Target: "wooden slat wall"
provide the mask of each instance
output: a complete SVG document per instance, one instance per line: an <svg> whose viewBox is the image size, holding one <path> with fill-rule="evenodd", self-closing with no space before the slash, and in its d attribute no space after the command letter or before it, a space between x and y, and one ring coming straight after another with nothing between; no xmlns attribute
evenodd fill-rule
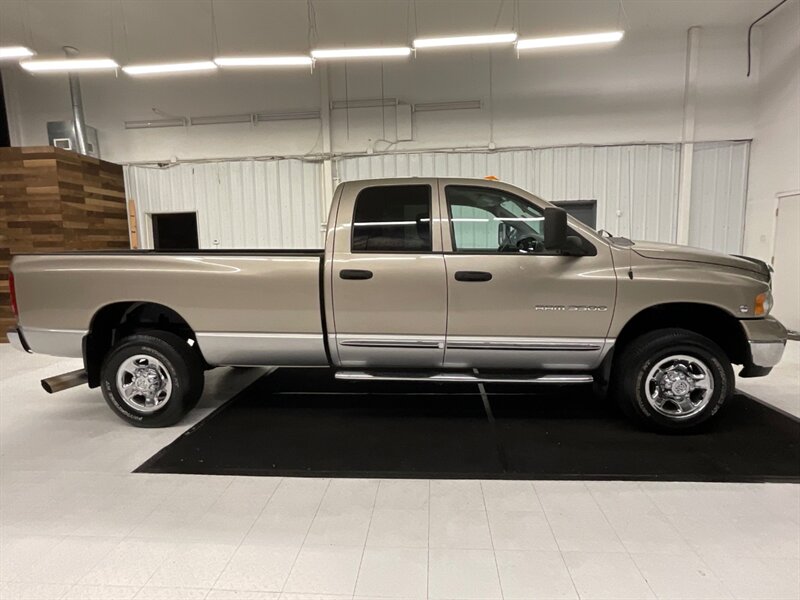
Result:
<svg viewBox="0 0 800 600"><path fill-rule="evenodd" d="M14 324L8 288L8 269L11 256L18 253L129 248L128 220L122 166L53 147L16 147L12 148L0 148L0 341L5 341L5 331Z"/></svg>

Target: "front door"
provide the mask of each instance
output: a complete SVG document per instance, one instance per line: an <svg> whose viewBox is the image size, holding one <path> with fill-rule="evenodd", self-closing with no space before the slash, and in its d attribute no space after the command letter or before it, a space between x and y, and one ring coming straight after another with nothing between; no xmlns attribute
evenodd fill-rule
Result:
<svg viewBox="0 0 800 600"><path fill-rule="evenodd" d="M376 185L365 182L347 184L341 195L334 236L334 259L330 270L336 362L345 367L392 367L429 368L442 367L446 321L447 295L436 180L415 179L401 185Z"/></svg>
<svg viewBox="0 0 800 600"><path fill-rule="evenodd" d="M597 367L611 343L606 338L614 308L616 281L609 249L603 244L577 232L574 222L570 222L570 235L579 235L588 254L584 256L563 256L545 249L543 243L543 206L499 184L475 182L463 185L445 184L441 186L442 209L450 218L450 226L443 229L449 303L445 363L447 367L476 368L570 370L587 370Z"/></svg>

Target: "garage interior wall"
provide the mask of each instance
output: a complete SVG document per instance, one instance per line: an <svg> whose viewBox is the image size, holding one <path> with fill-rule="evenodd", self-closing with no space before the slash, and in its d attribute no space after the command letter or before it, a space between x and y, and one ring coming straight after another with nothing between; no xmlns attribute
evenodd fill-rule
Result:
<svg viewBox="0 0 800 600"><path fill-rule="evenodd" d="M250 160L176 164L166 168L137 166L125 166L126 190L136 203L141 248L153 248L152 213L197 212L198 242L201 249L292 248L317 248L321 246L321 169L319 163L287 159L283 160Z"/></svg>
<svg viewBox="0 0 800 600"><path fill-rule="evenodd" d="M621 236L675 243L679 182L680 146L676 144L522 149L497 152L454 152L400 153L341 158L335 161L337 181L371 178L420 176L481 177L493 175L548 200L596 200L598 204L598 226ZM321 247L324 200L321 196L322 165L318 162L285 159L269 161L246 160L174 165L169 167L129 166L125 169L127 188L137 204L143 248L153 247L151 213L197 210L200 248ZM741 252L742 226L747 179L748 142L723 142L698 144L694 152L691 244L725 252Z"/></svg>

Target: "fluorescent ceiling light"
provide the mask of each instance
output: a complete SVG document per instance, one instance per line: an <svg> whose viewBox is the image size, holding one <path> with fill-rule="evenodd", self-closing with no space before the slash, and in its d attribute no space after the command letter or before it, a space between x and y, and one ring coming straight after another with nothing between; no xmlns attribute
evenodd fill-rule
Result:
<svg viewBox="0 0 800 600"><path fill-rule="evenodd" d="M28 48L23 46L6 46L4 47L0 47L0 60L23 58L28 58L35 55L35 52Z"/></svg>
<svg viewBox="0 0 800 600"><path fill-rule="evenodd" d="M315 59L329 59L352 58L379 57L396 57L409 56L412 50L408 47L377 47L373 48L351 48L311 50L311 56Z"/></svg>
<svg viewBox="0 0 800 600"><path fill-rule="evenodd" d="M502 33L498 34L491 34L449 37L431 38L420 38L414 40L413 45L415 49L425 48L448 47L483 45L513 43L517 38L517 33Z"/></svg>
<svg viewBox="0 0 800 600"><path fill-rule="evenodd" d="M624 35L624 31L613 31L611 32L605 32L589 34L565 36L537 38L523 39L517 41L516 46L518 50L582 45L604 43L611 43L620 41Z"/></svg>
<svg viewBox="0 0 800 600"><path fill-rule="evenodd" d="M136 65L123 66L122 70L129 75L138 75L161 74L202 71L213 70L217 69L217 65L211 61L202 61L198 62L162 64Z"/></svg>
<svg viewBox="0 0 800 600"><path fill-rule="evenodd" d="M24 69L31 72L53 72L115 69L120 66L113 60L105 58L101 59L77 59L67 58L69 59L47 60L30 60L20 62L20 66Z"/></svg>
<svg viewBox="0 0 800 600"><path fill-rule="evenodd" d="M308 56L254 56L250 57L218 57L213 60L219 67L237 67L282 66L310 66L313 62L312 58Z"/></svg>

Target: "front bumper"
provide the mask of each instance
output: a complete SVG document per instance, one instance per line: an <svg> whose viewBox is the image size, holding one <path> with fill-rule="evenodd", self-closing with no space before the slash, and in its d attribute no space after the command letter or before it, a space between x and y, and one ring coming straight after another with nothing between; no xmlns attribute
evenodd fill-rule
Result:
<svg viewBox="0 0 800 600"><path fill-rule="evenodd" d="M7 331L7 337L12 347L23 352L32 353L24 337L21 332L18 328L13 328Z"/></svg>
<svg viewBox="0 0 800 600"><path fill-rule="evenodd" d="M749 353L748 361L744 366L741 377L749 377L762 376L768 374L772 367L779 363L783 355L788 335L787 331L779 321L773 317L768 316L762 319L750 319L740 321L747 337Z"/></svg>

